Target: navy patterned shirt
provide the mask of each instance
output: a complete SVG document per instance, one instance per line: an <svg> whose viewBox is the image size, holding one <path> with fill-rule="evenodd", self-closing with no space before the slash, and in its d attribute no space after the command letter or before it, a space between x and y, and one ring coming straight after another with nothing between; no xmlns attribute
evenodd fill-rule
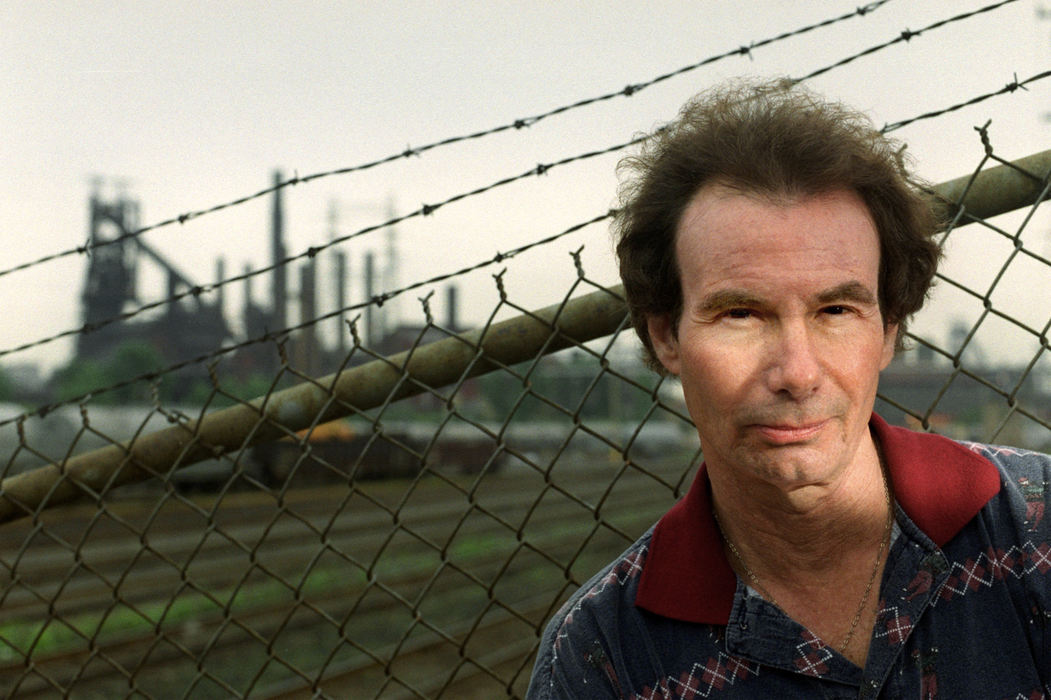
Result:
<svg viewBox="0 0 1051 700"><path fill-rule="evenodd" d="M1044 514L1051 492L1051 457L1017 449L959 442L890 426L874 415L870 426L882 449L897 505L893 539L881 584L879 606L865 668L858 667L740 582L726 559L711 511L709 480L702 466L686 496L624 554L589 581L558 612L545 629L528 694L530 700L613 698L623 699L770 698L979 698L1023 700L1051 697L1051 519Z"/></svg>

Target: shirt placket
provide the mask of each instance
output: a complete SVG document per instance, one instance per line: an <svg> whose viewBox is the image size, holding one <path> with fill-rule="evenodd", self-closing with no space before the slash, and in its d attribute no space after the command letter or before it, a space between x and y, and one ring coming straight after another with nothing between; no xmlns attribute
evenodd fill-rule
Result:
<svg viewBox="0 0 1051 700"><path fill-rule="evenodd" d="M773 668L819 680L857 686L861 679L861 670L775 606L752 592L739 581L734 604L726 629L727 653L745 658L769 668Z"/></svg>
<svg viewBox="0 0 1051 700"><path fill-rule="evenodd" d="M770 667L822 681L855 687L858 698L894 697L906 688L890 688L904 684L914 688L917 679L922 683L922 669L917 661L917 673L891 674L900 663L909 663L902 656L916 622L932 602L938 589L947 577L947 563L940 550L908 521L903 530L897 528L882 581L879 610L873 630L868 661L863 671L832 648L739 581L732 611L726 629L727 652ZM899 517L906 522L908 517L899 512Z"/></svg>
<svg viewBox="0 0 1051 700"><path fill-rule="evenodd" d="M900 530L896 529L896 538L888 558L881 588L880 605L873 631L868 658L858 697L865 700L870 698L916 696L922 688L925 675L925 652L910 642L917 623L933 602L939 589L948 577L948 563L943 553L899 511Z"/></svg>

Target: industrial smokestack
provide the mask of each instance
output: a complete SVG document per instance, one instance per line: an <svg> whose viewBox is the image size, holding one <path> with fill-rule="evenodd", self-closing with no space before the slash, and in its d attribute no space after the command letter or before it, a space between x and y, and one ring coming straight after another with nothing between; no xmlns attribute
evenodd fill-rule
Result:
<svg viewBox="0 0 1051 700"><path fill-rule="evenodd" d="M347 328L345 322L345 314L347 290L346 278L347 262L347 256L343 251L337 250L334 255L334 274L336 282L335 288L336 298L336 307L339 311L338 315L337 342L338 351L341 357L346 351L346 342Z"/></svg>
<svg viewBox="0 0 1051 700"><path fill-rule="evenodd" d="M216 261L216 278L217 290L216 303L221 315L224 307L224 295L225 287L223 286L223 282L225 275L225 260L220 256Z"/></svg>
<svg viewBox="0 0 1051 700"><path fill-rule="evenodd" d="M287 289L287 270L282 262L287 256L284 244L284 221L282 203L282 191L279 187L284 181L280 170L275 170L273 176L275 190L273 194L271 231L272 237L272 258L273 270L272 293L272 313L273 325L272 330L280 331L288 327L286 313Z"/></svg>
<svg viewBox="0 0 1051 700"><path fill-rule="evenodd" d="M316 318L315 265L316 259L312 258L304 263L300 269L300 313L299 324L306 324ZM299 330L302 350L303 354L302 361L303 368L310 374L317 374L319 367L319 349L314 325L307 325Z"/></svg>
<svg viewBox="0 0 1051 700"><path fill-rule="evenodd" d="M458 309L458 288L454 285L449 285L447 288L447 327L450 331L459 332Z"/></svg>
<svg viewBox="0 0 1051 700"><path fill-rule="evenodd" d="M378 340L375 326L377 311L374 304L371 301L374 295L375 271L374 256L372 252L367 252L364 259L365 269L365 291L366 301L365 318L366 338L368 343L376 348Z"/></svg>
<svg viewBox="0 0 1051 700"><path fill-rule="evenodd" d="M246 337L250 338L256 333L257 329L253 327L254 318L253 313L252 270L251 264L245 263L243 267L244 295L244 301L242 314L244 327L244 332Z"/></svg>

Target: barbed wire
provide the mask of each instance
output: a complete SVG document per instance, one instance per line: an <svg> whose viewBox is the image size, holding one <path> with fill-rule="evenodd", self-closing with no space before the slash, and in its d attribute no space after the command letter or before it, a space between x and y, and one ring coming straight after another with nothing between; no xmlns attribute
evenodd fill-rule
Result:
<svg viewBox="0 0 1051 700"><path fill-rule="evenodd" d="M295 175L290 179L247 195L203 209L187 212L120 235L112 239L94 242L88 241L81 245L0 270L0 277L74 255L85 255L96 249L138 237L148 232L178 224L184 224L193 219L245 204L285 188L329 177L360 172L400 160L418 156L426 152L455 144L487 137L511 130L527 128L547 118L620 97L631 97L652 86L734 56L749 56L753 50L767 46L857 17L862 17L878 9L891 0L874 0L850 12L714 55L639 83L630 84L620 90L566 104L536 115L525 117L494 127L462 135L444 138L418 147L407 146L403 151L363 163L302 176Z"/></svg>
<svg viewBox="0 0 1051 700"><path fill-rule="evenodd" d="M147 312L215 291L226 285L247 280L300 260L312 258L327 249L373 232L422 216L428 216L444 206L476 196L530 177L542 175L557 167L623 150L651 138L657 131L610 147L572 156L547 164L540 164L520 174L500 179L487 185L454 195L434 204L425 204L413 211L332 239L326 243L311 246L297 254L288 256L268 266L253 269L222 280L193 287L112 317L61 331L55 334L0 351L0 358L39 347L72 336L93 332L115 323L127 321ZM894 39L865 49L852 56L816 70L795 80L801 82L850 63L855 59L952 23L993 10L1018 0L1002 0L991 5L938 21L916 31L907 30ZM943 114L1006 92L1010 92L1031 82L1051 75L1051 71L1018 83L1010 84L1001 90L971 99L964 103L896 123L902 125ZM362 168L354 167L294 179L273 186L257 193L205 211L215 211L273 193L287 186L307 182L334 174ZM794 36L818 26L824 26L859 13L863 15L881 3L873 3L852 13L792 32L787 32L765 41L769 43L788 36ZM107 241L107 245L160 227L167 222L160 223ZM651 80L646 86L704 64L703 61ZM705 60L710 62L733 54L727 53ZM580 101L579 106L591 101Z"/></svg>
<svg viewBox="0 0 1051 700"><path fill-rule="evenodd" d="M850 63L861 58L903 42L907 42L914 38L930 31L992 11L1013 3L1018 0L1002 0L977 9L937 21L918 30L904 29L897 37L881 44L875 45L839 61L814 71L799 79L804 80L813 78Z"/></svg>
<svg viewBox="0 0 1051 700"><path fill-rule="evenodd" d="M246 280L303 259L312 258L326 249L364 235L417 217L430 215L442 207L527 178L545 174L555 167L623 150L649 138L651 133L611 147L568 157L549 164L541 164L517 175L501 179L487 185L457 194L434 204L425 204L414 211L333 239L327 243L315 246L270 265L206 285L200 285L111 318L71 329L15 347L0 351L0 357L39 347L66 337L92 332L110 324L126 321L148 311L217 290L225 285ZM368 299L283 329L277 329L168 366L61 402L40 407L22 415L44 415L59 406L76 404L93 396L143 381L154 380L192 365L202 364L247 346L274 340L346 313L375 304L380 305L411 290L448 280L505 260L534 247L551 243L580 229L610 218L612 212L606 212L557 233L452 272L426 279L395 290L387 291ZM992 97L1011 92L1032 82L1051 76L1050 70L1020 82L1016 80L1003 88L945 108L893 123L890 127L895 128L923 119L933 118ZM909 34L915 36L933 29L1000 7L1016 0L1005 0L977 10L942 20ZM844 59L797 79L801 81L848 63L852 59ZM283 186L315 179L320 176L290 180L282 185L269 188L253 197L275 192ZM854 58L872 53L878 47L871 47L856 54ZM876 46L883 48L906 39L900 38ZM20 420L16 417L0 422L0 426Z"/></svg>
<svg viewBox="0 0 1051 700"><path fill-rule="evenodd" d="M553 243L590 226L610 219L616 213L611 210L586 221L582 221L551 235L505 251L499 251L493 256L450 272L417 281L367 300L340 308L276 331L270 331L234 344L224 345L213 351L171 364L161 369L149 372L66 399L50 403L0 421L0 427L21 421L33 416L43 417L61 407L79 405L97 396L142 382L154 382L168 375L195 365L202 365L249 346L271 342L278 342L294 333L340 317L346 313L362 309L375 304L381 304L410 292L499 264L536 248Z"/></svg>
<svg viewBox="0 0 1051 700"><path fill-rule="evenodd" d="M617 211L610 210L543 238L532 241L453 271L408 284L398 289L384 292L361 302L342 307L289 327L266 332L238 343L222 346L211 352L171 364L162 369L146 373L57 402L50 403L5 420L0 420L0 427L21 421L35 415L43 417L60 407L80 404L96 396L142 382L154 382L168 375L191 366L209 363L240 349L266 342L278 342L294 333L373 305L380 305L411 291L450 280L506 261L535 248L555 242L587 227L611 219ZM999 162L1006 162L995 156L987 127L978 129L983 151L982 164L992 157ZM460 193L436 205L426 205L412 214L401 218L425 215L425 210L432 212L440 206L468 197L471 193ZM487 189L545 172L545 166L540 166L513 178L507 178L475 191ZM1013 323L1034 334L1039 332L992 308L991 313ZM940 274L940 278L986 301L982 296ZM606 152L597 151L565 159L560 164ZM392 224L388 222L347 235L344 239L360 235L366 231ZM61 335L39 341L36 346L76 332L68 331ZM949 108L915 118L926 118L953 110ZM1022 250L1041 262L1051 266L1051 261ZM613 148L624 148L649 136L640 138ZM246 278L247 274L221 282L226 283ZM274 269L275 265L249 274L258 274ZM1046 76L1042 74L1025 82ZM179 298L193 295L190 291ZM579 256L575 256L576 263L579 267ZM305 257L306 252L295 257ZM975 173L981 170L980 164Z"/></svg>
<svg viewBox="0 0 1051 700"><path fill-rule="evenodd" d="M213 292L224 286L270 272L300 260L313 258L325 250L380 229L386 228L419 217L428 216L443 207L531 177L543 175L555 168L623 150L648 139L651 135L644 135L607 148L579 154L546 164L541 164L517 175L500 179L487 185L457 194L433 204L425 204L412 212L336 237L325 243L313 246L297 254L289 256L268 266L254 269L210 284L196 285L184 291L109 318L68 329L44 338L0 351L0 358L19 352L39 347L67 337L93 332L115 323L129 320L149 311L179 302L190 297L197 298L204 294ZM383 303L387 297L382 295L373 298L372 303ZM275 331L280 334L292 328Z"/></svg>
<svg viewBox="0 0 1051 700"><path fill-rule="evenodd" d="M1012 93L1019 89L1026 90L1028 84L1051 77L1051 69L1034 75L1027 79L1019 81L1015 73L1014 80L998 90L979 95L970 99L939 110L929 112L901 121L885 124L880 130L884 133L888 133L918 121L938 117L979 103L997 96Z"/></svg>

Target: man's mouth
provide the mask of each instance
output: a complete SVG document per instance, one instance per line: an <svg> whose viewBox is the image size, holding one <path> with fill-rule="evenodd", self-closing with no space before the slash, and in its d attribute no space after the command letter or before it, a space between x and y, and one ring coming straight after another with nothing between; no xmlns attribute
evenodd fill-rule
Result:
<svg viewBox="0 0 1051 700"><path fill-rule="evenodd" d="M769 443L776 445L786 445L804 442L812 439L818 435L828 422L828 418L823 420L813 421L799 424L789 423L756 424L752 427Z"/></svg>

